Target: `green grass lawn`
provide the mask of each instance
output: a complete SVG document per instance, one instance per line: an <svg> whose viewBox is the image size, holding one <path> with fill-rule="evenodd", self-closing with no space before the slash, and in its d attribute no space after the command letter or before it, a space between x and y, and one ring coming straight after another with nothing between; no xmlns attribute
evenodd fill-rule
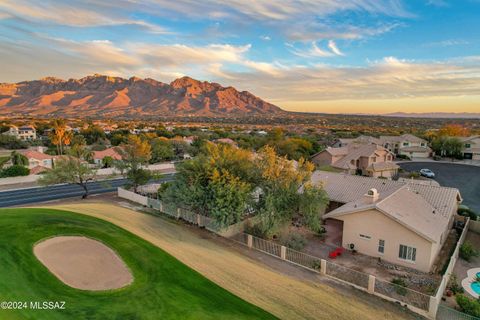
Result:
<svg viewBox="0 0 480 320"><path fill-rule="evenodd" d="M116 319L120 320L143 319L275 319L272 315L228 292L148 242L106 221L70 212L40 208L38 209L0 209L0 301L65 301L66 310L0 310L0 319ZM128 287L112 291L96 292L78 290L65 285L46 269L36 258L33 253L33 245L39 240L57 235L83 235L100 240L118 253L132 271L135 281Z"/></svg>

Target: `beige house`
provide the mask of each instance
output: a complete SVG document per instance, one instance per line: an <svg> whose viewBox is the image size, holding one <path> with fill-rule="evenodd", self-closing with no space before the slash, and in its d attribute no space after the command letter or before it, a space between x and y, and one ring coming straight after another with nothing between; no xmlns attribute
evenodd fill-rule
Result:
<svg viewBox="0 0 480 320"><path fill-rule="evenodd" d="M464 137L460 138L463 144L462 154L464 159L480 160L480 136L472 136L468 137Z"/></svg>
<svg viewBox="0 0 480 320"><path fill-rule="evenodd" d="M355 249L360 253L379 258L389 262L417 269L426 272L430 271L452 227L457 208L462 199L457 189L420 184L378 179L320 171L316 171L312 177L313 184L322 184L330 199L329 211L324 215L324 219L333 219L342 224L342 246L350 250Z"/></svg>
<svg viewBox="0 0 480 320"><path fill-rule="evenodd" d="M16 138L24 141L35 140L37 137L36 133L36 129L32 126L23 126L19 127L15 126L11 126L9 130L4 134L7 134L16 137Z"/></svg>
<svg viewBox="0 0 480 320"><path fill-rule="evenodd" d="M380 146L375 144L360 144L351 142L343 147L330 147L312 156L311 161L319 166L329 165L346 173L351 174L357 174L367 175L373 177L381 177L390 178L396 174L399 167L392 161L394 157L392 153Z"/></svg>
<svg viewBox="0 0 480 320"><path fill-rule="evenodd" d="M402 155L407 156L410 158L427 158L431 156L432 150L428 146L428 142L425 140L410 134L405 134L400 136L382 136L379 138L381 145L388 149L390 151L397 155Z"/></svg>
<svg viewBox="0 0 480 320"><path fill-rule="evenodd" d="M27 151L22 151L22 154L28 159L29 165L28 163L28 167L31 171L31 175L32 173L41 171L45 169L49 169L53 168L55 159L57 158L56 156L52 156L36 150L25 150Z"/></svg>

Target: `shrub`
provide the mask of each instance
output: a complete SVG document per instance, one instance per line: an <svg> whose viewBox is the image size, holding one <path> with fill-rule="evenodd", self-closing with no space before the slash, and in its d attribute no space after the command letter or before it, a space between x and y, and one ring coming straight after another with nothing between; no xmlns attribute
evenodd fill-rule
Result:
<svg viewBox="0 0 480 320"><path fill-rule="evenodd" d="M476 213L476 212L469 208L463 207L461 208L459 208L457 212L459 215L469 217L470 219L475 221L478 220L478 216Z"/></svg>
<svg viewBox="0 0 480 320"><path fill-rule="evenodd" d="M407 291L406 289L407 285L405 281L403 279L399 278L394 278L392 281L392 283L396 285L395 288L395 289L398 294L403 296L406 295Z"/></svg>
<svg viewBox="0 0 480 320"><path fill-rule="evenodd" d="M420 173L418 172L410 172L408 176L409 178L413 178L415 179L420 177Z"/></svg>
<svg viewBox="0 0 480 320"><path fill-rule="evenodd" d="M401 154L399 154L395 156L397 159L410 160L411 160L409 156Z"/></svg>
<svg viewBox="0 0 480 320"><path fill-rule="evenodd" d="M468 262L470 262L472 258L477 256L480 254L479 253L470 242L466 242L460 246L460 257Z"/></svg>
<svg viewBox="0 0 480 320"><path fill-rule="evenodd" d="M434 155L436 156L433 156L433 160L437 161L441 161L442 159L442 157L438 155Z"/></svg>
<svg viewBox="0 0 480 320"><path fill-rule="evenodd" d="M448 288L451 290L454 295L461 293L465 292L464 291L463 287L457 282L457 278L455 274L452 274L448 284Z"/></svg>
<svg viewBox="0 0 480 320"><path fill-rule="evenodd" d="M321 261L319 260L314 260L312 264L312 269L316 270L320 270L321 268Z"/></svg>
<svg viewBox="0 0 480 320"><path fill-rule="evenodd" d="M259 223L255 224L247 224L245 227L245 232L259 238L266 239L268 236L267 230L260 224L262 223Z"/></svg>
<svg viewBox="0 0 480 320"><path fill-rule="evenodd" d="M283 243L285 246L294 250L301 251L305 246L307 242L305 237L302 235L298 233L291 233L284 239Z"/></svg>
<svg viewBox="0 0 480 320"><path fill-rule="evenodd" d="M29 169L23 166L19 165L13 165L9 167L1 170L0 173L0 178L11 177L21 176L25 176L29 175L30 171Z"/></svg>
<svg viewBox="0 0 480 320"><path fill-rule="evenodd" d="M469 298L462 294L460 294L456 296L456 301L461 310L465 313L471 315L475 317L480 317L480 301L472 299Z"/></svg>

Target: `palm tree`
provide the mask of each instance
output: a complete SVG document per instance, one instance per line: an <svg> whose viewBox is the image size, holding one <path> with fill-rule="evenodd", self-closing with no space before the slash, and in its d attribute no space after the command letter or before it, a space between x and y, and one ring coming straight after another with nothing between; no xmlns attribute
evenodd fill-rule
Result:
<svg viewBox="0 0 480 320"><path fill-rule="evenodd" d="M57 153L61 156L64 152L64 146L70 144L73 136L72 132L67 130L66 122L62 119L56 119L53 123L53 129L50 135L51 142L55 145L57 146Z"/></svg>

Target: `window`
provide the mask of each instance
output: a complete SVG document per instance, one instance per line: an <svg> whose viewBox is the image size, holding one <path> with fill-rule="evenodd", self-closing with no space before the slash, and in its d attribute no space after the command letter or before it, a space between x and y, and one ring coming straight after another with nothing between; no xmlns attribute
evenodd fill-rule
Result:
<svg viewBox="0 0 480 320"><path fill-rule="evenodd" d="M366 240L370 240L372 238L370 236L362 234L358 235L361 236L359 237Z"/></svg>
<svg viewBox="0 0 480 320"><path fill-rule="evenodd" d="M423 148L425 145L425 143L422 142L421 145Z"/></svg>
<svg viewBox="0 0 480 320"><path fill-rule="evenodd" d="M408 146L409 144L409 142L405 142L404 141L403 146Z"/></svg>
<svg viewBox="0 0 480 320"><path fill-rule="evenodd" d="M465 144L465 148L471 148L471 144Z"/></svg>
<svg viewBox="0 0 480 320"><path fill-rule="evenodd" d="M384 254L385 244L385 240L379 239L378 252L382 254Z"/></svg>
<svg viewBox="0 0 480 320"><path fill-rule="evenodd" d="M400 259L409 261L414 262L416 259L416 248L411 247L403 245L400 245L399 252L399 257Z"/></svg>

